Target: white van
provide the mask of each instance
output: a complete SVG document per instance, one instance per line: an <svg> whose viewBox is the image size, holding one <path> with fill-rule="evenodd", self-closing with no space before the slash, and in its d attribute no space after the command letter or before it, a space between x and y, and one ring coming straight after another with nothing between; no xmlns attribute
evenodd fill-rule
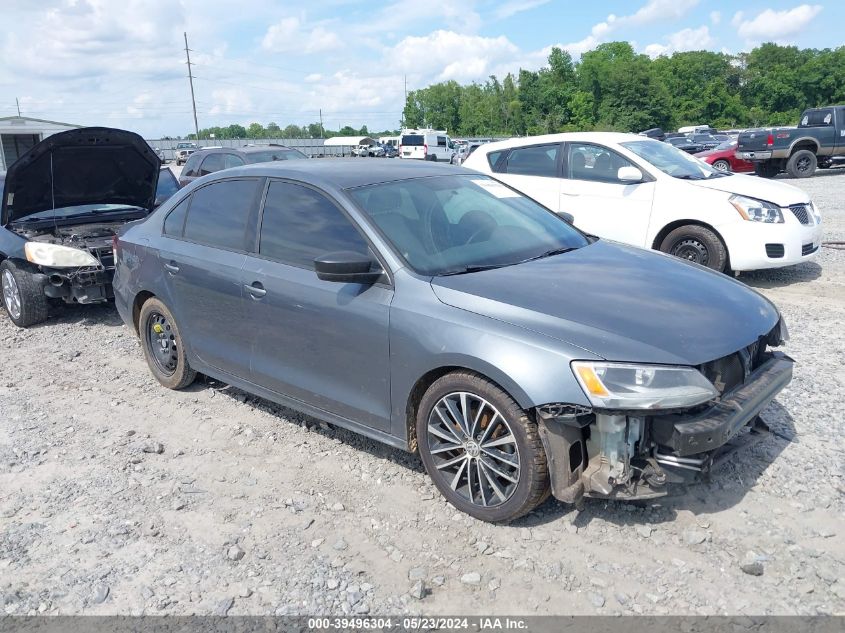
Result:
<svg viewBox="0 0 845 633"><path fill-rule="evenodd" d="M687 134L715 133L717 131L709 125L694 125L690 126L686 126L678 128L678 133Z"/></svg>
<svg viewBox="0 0 845 633"><path fill-rule="evenodd" d="M400 137L399 152L399 158L450 162L454 153L454 145L445 131L439 131L428 129L404 129Z"/></svg>

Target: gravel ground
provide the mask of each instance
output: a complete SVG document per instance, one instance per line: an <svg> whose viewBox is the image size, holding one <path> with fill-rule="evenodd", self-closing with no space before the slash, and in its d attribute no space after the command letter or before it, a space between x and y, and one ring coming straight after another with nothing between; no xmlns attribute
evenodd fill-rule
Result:
<svg viewBox="0 0 845 633"><path fill-rule="evenodd" d="M122 324L113 307L61 308L49 322L25 331L0 318L0 614L401 614L821 614L845 612L845 492L843 403L845 399L845 251L823 249L815 262L783 270L742 275L741 279L775 300L787 318L792 338L786 351L798 361L794 380L764 415L776 433L714 472L713 482L692 487L687 494L640 505L588 501L581 512L552 500L511 526L491 526L461 515L441 499L414 457L319 423L214 381L200 382L182 393L161 389L146 369L137 340ZM845 240L845 169L794 182L811 193L824 214L827 240Z"/></svg>

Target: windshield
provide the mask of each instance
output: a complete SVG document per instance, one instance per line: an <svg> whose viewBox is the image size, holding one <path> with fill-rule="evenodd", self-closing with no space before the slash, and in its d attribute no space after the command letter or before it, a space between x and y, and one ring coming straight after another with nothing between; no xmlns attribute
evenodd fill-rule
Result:
<svg viewBox="0 0 845 633"><path fill-rule="evenodd" d="M47 210L29 214L25 217L20 219L19 222L28 222L32 220L54 219L59 220L76 216L92 214L96 215L137 210L146 211L140 207L118 204L87 204Z"/></svg>
<svg viewBox="0 0 845 633"><path fill-rule="evenodd" d="M303 153L293 149L286 148L281 149L247 153L245 156L248 163L255 163L268 162L280 160L286 160L303 159L307 158Z"/></svg>
<svg viewBox="0 0 845 633"><path fill-rule="evenodd" d="M405 135L401 137L401 145L406 146L424 146L424 137L421 135Z"/></svg>
<svg viewBox="0 0 845 633"><path fill-rule="evenodd" d="M714 169L702 161L676 148L669 144L654 140L639 140L620 143L621 145L661 171L675 178L693 180L700 180L730 175Z"/></svg>
<svg viewBox="0 0 845 633"><path fill-rule="evenodd" d="M550 211L518 192L491 178L479 175L450 175L397 181L352 189L348 192L413 270L423 275L438 275L472 272L477 268L501 267L588 245L589 241L584 235Z"/></svg>

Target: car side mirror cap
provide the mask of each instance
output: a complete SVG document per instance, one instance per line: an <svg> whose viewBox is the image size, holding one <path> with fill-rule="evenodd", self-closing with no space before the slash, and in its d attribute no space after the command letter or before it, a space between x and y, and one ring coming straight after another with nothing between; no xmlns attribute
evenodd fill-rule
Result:
<svg viewBox="0 0 845 633"><path fill-rule="evenodd" d="M325 281L347 283L372 284L378 281L383 276L383 270L378 262L369 254L346 251L325 253L314 259L314 266L318 279Z"/></svg>
<svg viewBox="0 0 845 633"><path fill-rule="evenodd" d="M558 215L568 223L570 224L574 224L574 217L572 214L565 212L559 212L559 214Z"/></svg>
<svg viewBox="0 0 845 633"><path fill-rule="evenodd" d="M632 166L623 166L618 169L617 176L618 180L625 183L638 183L643 181L643 174L640 169Z"/></svg>

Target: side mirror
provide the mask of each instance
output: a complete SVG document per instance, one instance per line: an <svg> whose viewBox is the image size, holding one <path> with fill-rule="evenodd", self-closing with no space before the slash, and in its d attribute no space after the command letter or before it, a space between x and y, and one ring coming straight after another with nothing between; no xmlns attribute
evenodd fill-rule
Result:
<svg viewBox="0 0 845 633"><path fill-rule="evenodd" d="M622 182L632 184L642 182L643 178L643 173L638 168L631 166L624 166L619 168L617 174L617 179Z"/></svg>
<svg viewBox="0 0 845 633"><path fill-rule="evenodd" d="M371 255L347 251L326 253L314 259L315 272L318 278L324 281L347 283L372 284L379 280L383 273L381 266Z"/></svg>
<svg viewBox="0 0 845 633"><path fill-rule="evenodd" d="M574 224L574 217L572 214L564 212L560 212L557 214L568 223L570 224Z"/></svg>

